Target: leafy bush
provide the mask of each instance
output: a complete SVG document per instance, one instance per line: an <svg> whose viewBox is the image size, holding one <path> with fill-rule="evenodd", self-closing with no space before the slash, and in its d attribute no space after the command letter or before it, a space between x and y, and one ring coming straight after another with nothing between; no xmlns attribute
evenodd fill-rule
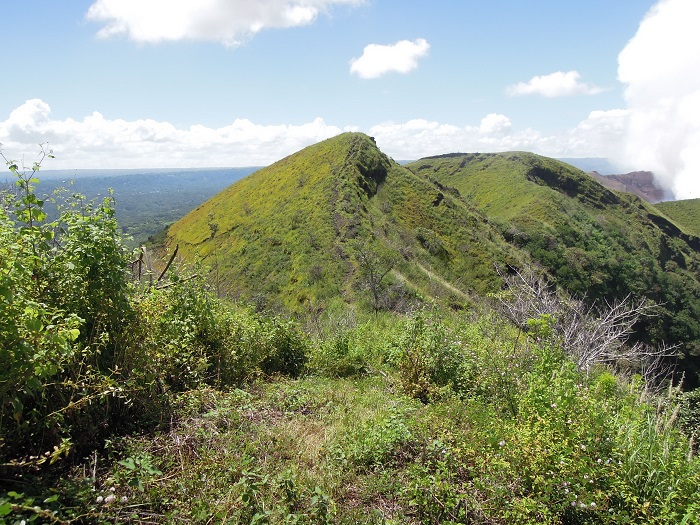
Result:
<svg viewBox="0 0 700 525"><path fill-rule="evenodd" d="M449 391L465 394L470 387L473 369L473 362L466 347L456 334L436 318L422 313L416 315L408 320L404 330L392 350L392 359L400 371L400 382L405 393L426 403Z"/></svg>
<svg viewBox="0 0 700 525"><path fill-rule="evenodd" d="M201 283L185 280L175 277L167 288L147 290L135 304L138 320L134 327L133 342L122 366L139 397L147 404L159 396L166 400L169 392L179 392L208 385L224 388L234 387L263 374L269 375L280 374L296 377L300 374L305 364L309 344L293 323L275 318L268 318L254 312L249 308L223 304L206 291Z"/></svg>
<svg viewBox="0 0 700 525"><path fill-rule="evenodd" d="M0 456L6 459L52 451L51 462L69 449L72 441L78 444L88 442L102 431L109 417L109 409L104 400L119 393L110 376L116 360L118 334L129 319L128 283L124 269L127 258L113 215L113 201L108 197L99 206L82 205L79 196L71 197L57 220L47 224L42 201L33 193L40 162L36 163L30 173L21 172L16 163L8 162L9 168L17 177L17 193L5 195L5 206L0 211L0 397L2 403L0 418ZM42 149L42 160L51 154Z"/></svg>

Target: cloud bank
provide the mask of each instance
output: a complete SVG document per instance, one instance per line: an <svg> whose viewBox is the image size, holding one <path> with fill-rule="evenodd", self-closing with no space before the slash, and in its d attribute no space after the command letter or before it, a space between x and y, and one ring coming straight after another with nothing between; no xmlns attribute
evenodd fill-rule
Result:
<svg viewBox="0 0 700 525"><path fill-rule="evenodd" d="M361 5L365 0L174 0L96 0L90 7L86 15L87 20L103 24L97 35L106 38L123 35L134 41L142 43L157 43L165 41L195 40L220 42L229 47L238 46L263 29L276 28L286 28L307 25L315 21L319 14L339 5Z"/></svg>
<svg viewBox="0 0 700 525"><path fill-rule="evenodd" d="M538 95L550 98L578 95L593 95L602 92L602 89L596 86L587 84L581 81L580 73L576 71L562 72L560 71L546 75L536 76L527 82L523 82L510 86L506 90L507 94L511 96Z"/></svg>
<svg viewBox="0 0 700 525"><path fill-rule="evenodd" d="M356 126L330 126L320 117L299 125L260 125L245 119L235 119L230 125L215 129L196 124L182 130L169 123L146 119L130 121L119 119L109 120L97 111L79 120L72 119L58 120L52 118L50 106L40 99L31 99L12 111L8 118L0 123L0 147L9 159L26 156L30 166L39 144L48 142L56 156L45 168L50 169L208 167L229 167L267 165L312 144L346 131L360 131ZM363 131L375 137L382 150L396 159L414 159L425 156L454 152L525 150L555 157L611 157L620 147L629 112L623 110L593 111L589 117L573 128L557 135L545 135L534 129L514 130L511 120L504 114L487 114L478 124L462 126L416 118L403 123L379 123Z"/></svg>
<svg viewBox="0 0 700 525"><path fill-rule="evenodd" d="M413 41L402 40L390 45L369 44L365 47L362 56L351 60L350 72L356 74L363 79L373 79L390 72L407 73L417 68L419 59L427 55L430 45L425 39L419 38Z"/></svg>
<svg viewBox="0 0 700 525"><path fill-rule="evenodd" d="M626 85L625 96L629 113L629 119L623 147L615 159L630 168L641 168L653 171L659 183L678 198L700 198L700 68L700 33L697 26L700 19L700 3L696 0L661 0L650 10L642 21L635 36L630 40L618 57L618 78Z"/></svg>
<svg viewBox="0 0 700 525"><path fill-rule="evenodd" d="M227 126L215 129L199 125L193 125L186 129L179 129L169 123L147 119L131 121L106 119L102 114L95 112L81 120L52 120L50 106L42 100L32 99L13 111L7 119L0 123L0 142L6 157L16 159L23 155L28 156L27 165L31 165L33 153L39 150L38 144L48 142L57 157L46 165L46 169L103 168L211 167L253 166L270 164L299 149L343 132L340 128L328 125L321 118L299 125L258 125L246 119L237 119Z"/></svg>
<svg viewBox="0 0 700 525"><path fill-rule="evenodd" d="M482 118L479 125L458 126L420 119L414 119L404 123L383 123L371 127L367 132L375 137L380 148L392 157L405 160L453 152L493 152L523 150L553 157L609 157L620 148L626 117L625 110L593 111L589 117L573 128L557 135L547 135L531 128L515 131L509 118L501 114L490 114Z"/></svg>

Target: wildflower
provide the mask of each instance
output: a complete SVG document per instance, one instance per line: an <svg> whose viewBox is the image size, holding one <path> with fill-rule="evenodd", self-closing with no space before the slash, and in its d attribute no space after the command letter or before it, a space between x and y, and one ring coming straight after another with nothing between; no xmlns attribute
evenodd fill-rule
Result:
<svg viewBox="0 0 700 525"><path fill-rule="evenodd" d="M126 503L128 501L128 497L126 496L122 496L121 501L122 503Z"/></svg>
<svg viewBox="0 0 700 525"><path fill-rule="evenodd" d="M551 408L556 408L557 406L557 404L556 403L552 403L551 406Z"/></svg>
<svg viewBox="0 0 700 525"><path fill-rule="evenodd" d="M572 420L570 419L568 419L567 422L567 424L572 424Z"/></svg>
<svg viewBox="0 0 700 525"><path fill-rule="evenodd" d="M582 502L579 504L580 508L585 509L587 507L585 503L583 502Z"/></svg>
<svg viewBox="0 0 700 525"><path fill-rule="evenodd" d="M575 507L576 505L576 501L572 501L571 504L572 507Z"/></svg>
<svg viewBox="0 0 700 525"><path fill-rule="evenodd" d="M596 503L595 502L591 502L589 506L591 509L592 507L592 509L597 507Z"/></svg>
<svg viewBox="0 0 700 525"><path fill-rule="evenodd" d="M499 442L499 446L502 447L504 447L506 444L507 443L503 440Z"/></svg>
<svg viewBox="0 0 700 525"><path fill-rule="evenodd" d="M581 444L580 446L581 450L585 450L584 451L586 450L586 446L585 444Z"/></svg>
<svg viewBox="0 0 700 525"><path fill-rule="evenodd" d="M98 496L96 499L96 501L98 504L103 502L104 499L103 496Z"/></svg>
<svg viewBox="0 0 700 525"><path fill-rule="evenodd" d="M600 458L598 458L597 461L598 464L601 464L602 463L602 459Z"/></svg>
<svg viewBox="0 0 700 525"><path fill-rule="evenodd" d="M104 498L104 500L105 504L109 504L115 501L116 500L116 496L113 494L111 494Z"/></svg>

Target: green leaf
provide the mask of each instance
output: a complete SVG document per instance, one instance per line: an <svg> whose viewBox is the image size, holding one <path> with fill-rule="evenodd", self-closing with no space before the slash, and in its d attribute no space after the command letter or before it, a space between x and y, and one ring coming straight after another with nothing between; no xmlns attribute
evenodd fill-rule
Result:
<svg viewBox="0 0 700 525"><path fill-rule="evenodd" d="M71 329L63 331L68 341L73 341L77 340L80 335L80 330L76 328Z"/></svg>
<svg viewBox="0 0 700 525"><path fill-rule="evenodd" d="M31 332L38 332L42 330L43 326L43 325L40 319L36 318L31 318L26 320L25 321L25 325L27 329Z"/></svg>
<svg viewBox="0 0 700 525"><path fill-rule="evenodd" d="M5 503L0 504L0 516L4 516L9 515L12 511L12 506L9 502L5 502Z"/></svg>
<svg viewBox="0 0 700 525"><path fill-rule="evenodd" d="M41 390L42 386L43 386L41 382L37 377L33 376L27 381L27 385L31 390L36 391Z"/></svg>
<svg viewBox="0 0 700 525"><path fill-rule="evenodd" d="M24 406L19 398L16 397L11 400L11 402L14 411L13 415L16 421L20 421ZM18 494L12 491L7 494L14 498L13 494Z"/></svg>
<svg viewBox="0 0 700 525"><path fill-rule="evenodd" d="M136 469L136 465L133 458L129 457L125 459L117 462L119 464L132 471Z"/></svg>

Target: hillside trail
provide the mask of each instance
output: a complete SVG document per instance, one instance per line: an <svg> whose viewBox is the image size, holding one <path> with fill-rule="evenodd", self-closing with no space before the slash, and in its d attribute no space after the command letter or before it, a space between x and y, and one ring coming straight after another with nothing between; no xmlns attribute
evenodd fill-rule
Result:
<svg viewBox="0 0 700 525"><path fill-rule="evenodd" d="M469 299L469 296L464 292L443 279L438 275L426 268L420 263L416 263L417 267L429 277L433 281L435 281L445 288L449 290L458 296L464 299ZM408 279L398 271L394 269L392 272L397 278L403 282L408 282Z"/></svg>

